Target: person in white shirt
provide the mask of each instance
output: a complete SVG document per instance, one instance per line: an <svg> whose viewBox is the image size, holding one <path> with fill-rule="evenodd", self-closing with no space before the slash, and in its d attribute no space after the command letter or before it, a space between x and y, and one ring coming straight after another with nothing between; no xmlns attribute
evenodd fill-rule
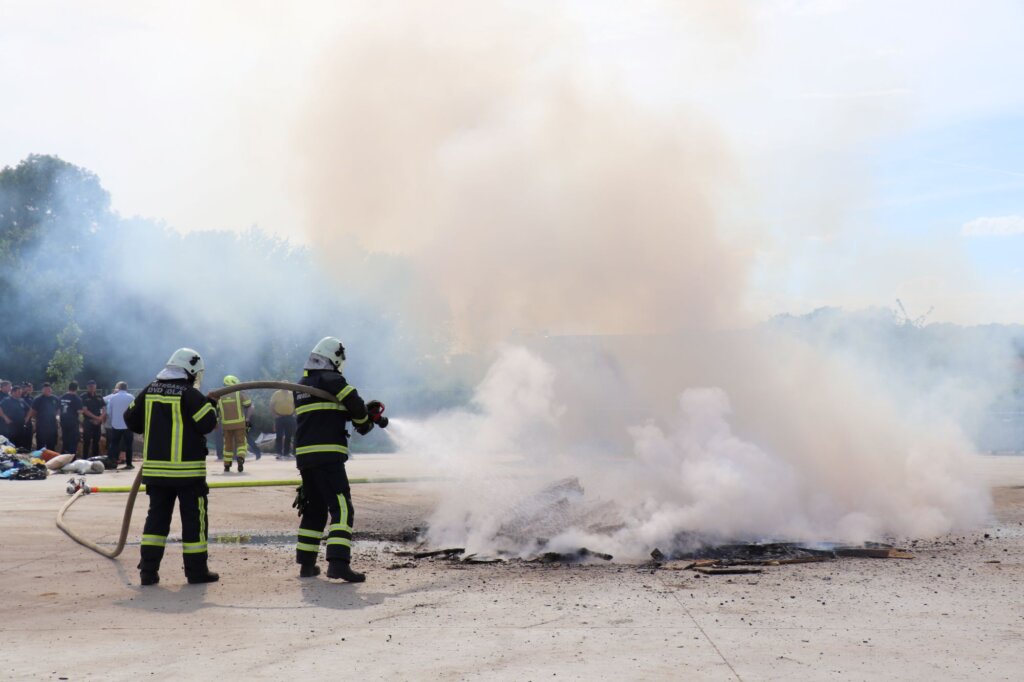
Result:
<svg viewBox="0 0 1024 682"><path fill-rule="evenodd" d="M108 438L108 451L107 456L108 468L117 468L121 453L124 452L125 469L133 469L132 458L133 433L128 427L124 419L124 413L135 399L127 390L127 382L121 381L116 384L116 392L106 398L107 408L107 413L110 419L110 430Z"/></svg>

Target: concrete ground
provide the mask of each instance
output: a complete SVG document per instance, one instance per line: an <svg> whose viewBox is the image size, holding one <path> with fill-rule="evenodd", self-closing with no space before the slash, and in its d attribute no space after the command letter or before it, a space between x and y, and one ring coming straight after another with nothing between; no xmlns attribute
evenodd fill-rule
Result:
<svg viewBox="0 0 1024 682"><path fill-rule="evenodd" d="M0 482L0 678L16 680L265 679L473 680L625 679L630 680L933 680L1020 679L1024 668L1024 458L987 457L978 469L994 483L995 515L990 527L967 534L916 543L914 560L846 559L825 563L770 567L760 575L702 576L692 572L607 564L582 566L470 565L395 557L383 542L362 542L354 562L369 575L361 585L298 579L290 544L213 544L210 567L221 573L221 582L206 586L185 585L178 545L169 546L160 586L140 588L136 569L137 545L111 561L74 543L54 526L55 513L67 499L63 474L38 482ZM255 488L211 492L211 533L289 533L295 526L291 489ZM429 485L387 484L353 487L357 530L385 538L422 523L443 483ZM67 523L94 541L114 542L126 496L97 493L74 504ZM408 461L396 456L362 456L349 465L350 476L421 475ZM295 478L293 464L265 457L241 474L224 475L211 459L209 480ZM128 485L133 473L109 473L89 478L93 485ZM131 540L138 541L146 504L143 496L133 518Z"/></svg>

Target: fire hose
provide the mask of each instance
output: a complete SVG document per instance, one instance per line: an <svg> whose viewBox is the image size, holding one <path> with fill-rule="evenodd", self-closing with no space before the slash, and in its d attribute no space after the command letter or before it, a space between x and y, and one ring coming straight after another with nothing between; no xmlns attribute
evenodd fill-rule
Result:
<svg viewBox="0 0 1024 682"><path fill-rule="evenodd" d="M74 541L99 554L112 559L116 557L124 550L134 505L138 492L145 489L141 484L144 466L140 467L130 487L97 487L79 486L71 497L57 513L56 525ZM64 516L68 509L81 497L94 492L129 492L122 520L119 538L114 550L106 549L74 532L64 521ZM338 402L337 398L327 391L294 383L274 381L252 381L221 387L209 392L209 396L216 399L233 392L255 389L280 389L306 393L333 402ZM300 485L301 480L289 481L218 482L207 484L211 488L281 486ZM349 483L381 483L411 481L415 479L403 478L366 478L364 479L351 479Z"/></svg>

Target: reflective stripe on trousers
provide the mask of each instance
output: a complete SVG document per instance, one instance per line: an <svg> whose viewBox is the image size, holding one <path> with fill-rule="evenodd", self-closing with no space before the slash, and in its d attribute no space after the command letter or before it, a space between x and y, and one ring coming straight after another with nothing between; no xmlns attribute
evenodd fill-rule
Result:
<svg viewBox="0 0 1024 682"><path fill-rule="evenodd" d="M314 563L321 539L326 527L327 531L325 555L328 560L349 560L351 555L353 510L347 476L343 463L332 463L300 470L305 494L309 500L305 512L301 518L296 553L296 561L301 564Z"/></svg>

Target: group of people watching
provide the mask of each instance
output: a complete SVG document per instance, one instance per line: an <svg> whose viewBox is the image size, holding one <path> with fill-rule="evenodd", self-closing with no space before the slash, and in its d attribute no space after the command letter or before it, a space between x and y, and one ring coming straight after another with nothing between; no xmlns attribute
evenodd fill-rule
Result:
<svg viewBox="0 0 1024 682"><path fill-rule="evenodd" d="M18 448L30 451L43 448L75 455L75 459L101 457L101 437L106 441L102 456L108 469L123 465L124 469L133 469L132 456L133 434L124 421L124 413L134 398L124 381L117 382L115 391L105 396L98 392L96 381L87 381L85 393L80 393L78 382L69 382L67 392L58 397L49 382L43 383L41 393L35 396L31 382L14 383L0 379L0 433ZM296 422L291 392L277 390L271 400L271 408L275 418L276 434L277 459L293 459ZM224 458L224 434L219 427L213 436L218 460L231 461L232 457ZM252 433L246 430L249 450L259 459L260 452Z"/></svg>
<svg viewBox="0 0 1024 682"><path fill-rule="evenodd" d="M124 421L124 412L133 400L125 382L118 382L114 392L106 396L99 394L94 380L87 381L85 394L80 394L77 382L70 382L66 394L55 396L50 382L44 382L40 395L34 395L32 383L13 384L10 380L0 380L0 433L18 448L26 450L47 449L74 454L76 459L99 457L101 435L106 439L106 466L115 469L122 461L126 468L132 468L132 450L133 436Z"/></svg>

